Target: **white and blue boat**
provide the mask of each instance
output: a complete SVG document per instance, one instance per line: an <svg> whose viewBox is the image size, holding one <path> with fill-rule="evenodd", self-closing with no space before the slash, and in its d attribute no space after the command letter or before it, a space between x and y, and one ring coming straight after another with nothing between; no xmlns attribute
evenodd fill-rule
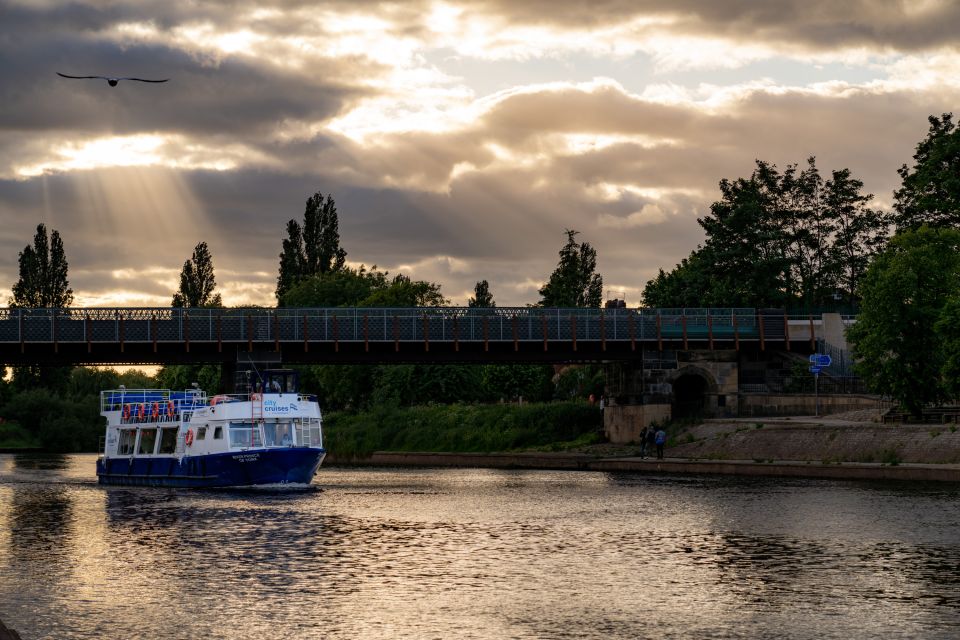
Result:
<svg viewBox="0 0 960 640"><path fill-rule="evenodd" d="M230 487L310 483L326 454L323 444L321 412L315 396L299 394L297 373L290 370L266 370L250 392L209 396L197 388L180 391L161 389L116 389L101 392L101 413L107 420L106 432L96 467L100 484L172 487Z"/></svg>

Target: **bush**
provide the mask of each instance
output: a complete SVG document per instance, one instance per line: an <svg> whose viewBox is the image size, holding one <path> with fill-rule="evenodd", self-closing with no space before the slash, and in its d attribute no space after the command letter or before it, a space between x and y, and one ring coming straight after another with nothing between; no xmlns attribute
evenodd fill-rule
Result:
<svg viewBox="0 0 960 640"><path fill-rule="evenodd" d="M553 403L517 405L461 405L401 407L380 406L360 414L335 413L327 416L325 423L327 449L337 456L364 456L378 450L446 452L491 452L533 448L571 441L598 431L601 424L601 414L598 408L582 402Z"/></svg>
<svg viewBox="0 0 960 640"><path fill-rule="evenodd" d="M17 423L6 422L0 424L0 448L4 449L29 448L37 448L42 445L38 440L32 437L30 433Z"/></svg>

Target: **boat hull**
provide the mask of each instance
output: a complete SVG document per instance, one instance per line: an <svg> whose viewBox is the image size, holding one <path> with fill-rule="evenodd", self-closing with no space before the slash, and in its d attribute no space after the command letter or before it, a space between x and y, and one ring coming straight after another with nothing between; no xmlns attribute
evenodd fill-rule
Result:
<svg viewBox="0 0 960 640"><path fill-rule="evenodd" d="M100 458L97 462L98 483L108 485L174 487L234 487L279 484L309 484L325 456L325 449L307 447L257 449L179 458L173 456L131 457Z"/></svg>

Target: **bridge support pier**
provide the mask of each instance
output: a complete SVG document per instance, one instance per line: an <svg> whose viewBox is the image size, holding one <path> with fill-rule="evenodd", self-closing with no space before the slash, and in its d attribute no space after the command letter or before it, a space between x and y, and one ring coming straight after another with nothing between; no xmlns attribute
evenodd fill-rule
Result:
<svg viewBox="0 0 960 640"><path fill-rule="evenodd" d="M642 350L636 360L605 364L607 402L604 412L604 433L611 442L622 444L637 442L644 427L678 418L715 417L736 416L738 410L740 354L735 350L702 350L670 351Z"/></svg>

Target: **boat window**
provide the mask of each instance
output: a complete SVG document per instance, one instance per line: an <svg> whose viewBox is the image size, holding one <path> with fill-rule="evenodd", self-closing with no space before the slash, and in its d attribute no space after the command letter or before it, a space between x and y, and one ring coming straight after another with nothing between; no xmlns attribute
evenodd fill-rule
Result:
<svg viewBox="0 0 960 640"><path fill-rule="evenodd" d="M136 436L136 429L121 429L117 452L118 455L132 455L134 451L134 447Z"/></svg>
<svg viewBox="0 0 960 640"><path fill-rule="evenodd" d="M199 427L197 433L196 439L199 440L204 440L206 435L207 427Z"/></svg>
<svg viewBox="0 0 960 640"><path fill-rule="evenodd" d="M292 446L293 431L289 422L282 422L280 423L267 423L263 425L264 433L264 439L266 446Z"/></svg>
<svg viewBox="0 0 960 640"><path fill-rule="evenodd" d="M160 444L158 453L163 454L171 454L175 452L177 439L177 428L163 428L161 432Z"/></svg>
<svg viewBox="0 0 960 640"><path fill-rule="evenodd" d="M214 432L214 439L222 439L223 437L223 428L220 426L216 426Z"/></svg>
<svg viewBox="0 0 960 640"><path fill-rule="evenodd" d="M260 446L262 445L260 435L260 431L258 427L254 427L251 423L231 423L229 426L229 439L231 447L237 447L246 448Z"/></svg>
<svg viewBox="0 0 960 640"><path fill-rule="evenodd" d="M137 451L138 455L149 455L154 453L157 433L157 429L152 428L150 429L142 429L140 432L139 446Z"/></svg>

